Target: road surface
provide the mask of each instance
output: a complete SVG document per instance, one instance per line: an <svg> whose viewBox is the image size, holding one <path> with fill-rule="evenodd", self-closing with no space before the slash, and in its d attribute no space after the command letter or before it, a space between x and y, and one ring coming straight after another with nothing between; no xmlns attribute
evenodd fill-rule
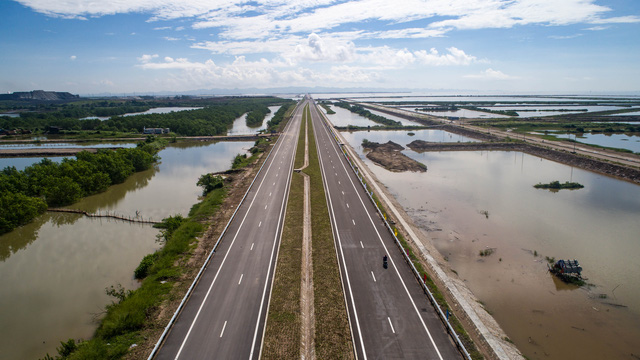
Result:
<svg viewBox="0 0 640 360"><path fill-rule="evenodd" d="M185 306L167 336L155 359L259 359L274 270L281 234L302 113L300 105L262 167L247 195L230 224L219 246Z"/></svg>
<svg viewBox="0 0 640 360"><path fill-rule="evenodd" d="M461 356L420 286L414 277L391 236L343 155L339 145L334 141L315 106L311 106L312 119L334 235L349 314L355 349L358 359L460 359ZM383 255L388 255L388 269L383 268Z"/></svg>

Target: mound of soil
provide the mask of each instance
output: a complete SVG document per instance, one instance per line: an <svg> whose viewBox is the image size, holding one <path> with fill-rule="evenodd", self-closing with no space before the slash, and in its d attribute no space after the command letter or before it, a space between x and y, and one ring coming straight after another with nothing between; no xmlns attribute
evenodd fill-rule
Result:
<svg viewBox="0 0 640 360"><path fill-rule="evenodd" d="M366 156L375 163L392 172L402 172L406 171L419 172L426 172L427 166L410 158L401 152L405 148L397 143L390 141L388 143L382 144L374 142L369 142L363 143L363 147L370 150Z"/></svg>

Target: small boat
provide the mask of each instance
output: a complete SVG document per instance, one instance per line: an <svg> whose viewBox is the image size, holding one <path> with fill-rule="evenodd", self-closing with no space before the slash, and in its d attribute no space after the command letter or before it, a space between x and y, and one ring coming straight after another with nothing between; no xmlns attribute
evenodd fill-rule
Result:
<svg viewBox="0 0 640 360"><path fill-rule="evenodd" d="M552 266L548 264L549 271L558 277L562 280L569 283L576 283L576 280L581 281L583 280L581 275L582 269L578 261L574 259L575 260L559 260Z"/></svg>

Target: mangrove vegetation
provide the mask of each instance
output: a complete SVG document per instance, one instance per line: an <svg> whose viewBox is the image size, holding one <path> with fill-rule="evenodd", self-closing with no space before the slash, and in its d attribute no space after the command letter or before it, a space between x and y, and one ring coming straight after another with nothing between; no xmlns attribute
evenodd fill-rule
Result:
<svg viewBox="0 0 640 360"><path fill-rule="evenodd" d="M27 223L50 207L71 205L84 197L105 191L110 185L123 183L132 173L148 169L159 159L157 153L167 142L149 136L146 141L139 143L136 148L112 150L101 149L94 153L84 151L77 154L76 159L66 158L60 163L45 159L20 171L13 167L7 167L0 171L0 235Z"/></svg>

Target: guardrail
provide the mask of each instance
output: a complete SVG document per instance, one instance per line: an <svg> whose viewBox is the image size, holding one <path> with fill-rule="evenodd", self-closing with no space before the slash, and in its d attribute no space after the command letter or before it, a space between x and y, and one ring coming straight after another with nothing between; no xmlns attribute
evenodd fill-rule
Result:
<svg viewBox="0 0 640 360"><path fill-rule="evenodd" d="M445 325L449 334L453 339L459 350L466 359L471 360L471 357L446 316L437 302L435 298L409 256L402 246L401 242L397 237L391 226L388 222L384 214L373 197L373 190L369 190L362 176L350 158L336 134L328 123L329 121L323 112L319 111L324 121L324 125L328 130L342 150L344 156L360 182L372 203L376 207L377 211L390 233L393 237L396 244L401 250L405 261L409 264L415 276L427 295L432 305L436 310L441 320Z"/></svg>
<svg viewBox="0 0 640 360"><path fill-rule="evenodd" d="M208 265L218 246L238 211L248 195L267 161L265 160L261 166L235 210L216 242L213 248L195 278L171 319L165 328L159 339L147 359L147 360L151 360L156 356L159 349L176 320L201 277L204 271ZM292 117L298 110L300 103L298 103L291 116ZM272 151L277 147L274 145L268 153L266 159L270 156ZM282 138L279 138L276 144L281 141ZM288 122L287 127L290 126Z"/></svg>

